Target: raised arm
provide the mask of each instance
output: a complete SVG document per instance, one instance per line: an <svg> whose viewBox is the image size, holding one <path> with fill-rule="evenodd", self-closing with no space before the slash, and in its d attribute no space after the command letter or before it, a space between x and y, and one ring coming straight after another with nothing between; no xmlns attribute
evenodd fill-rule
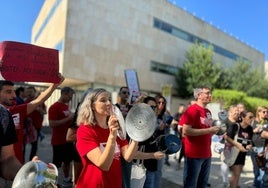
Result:
<svg viewBox="0 0 268 188"><path fill-rule="evenodd" d="M63 82L65 78L60 74L59 73L60 81L60 82L56 84L56 83L51 84L47 89L43 92L35 99L34 100L27 104L27 114L29 114L35 110L38 106L46 101L51 95L58 86Z"/></svg>

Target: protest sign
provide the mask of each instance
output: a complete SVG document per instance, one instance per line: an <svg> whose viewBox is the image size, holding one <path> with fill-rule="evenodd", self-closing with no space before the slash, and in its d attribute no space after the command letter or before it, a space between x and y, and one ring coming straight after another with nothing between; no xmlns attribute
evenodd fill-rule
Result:
<svg viewBox="0 0 268 188"><path fill-rule="evenodd" d="M30 44L23 43L11 41L4 41L0 43L0 80L8 80L16 82L46 82L57 83L61 80L58 76L59 72L59 65L58 50L54 49L46 48Z"/></svg>

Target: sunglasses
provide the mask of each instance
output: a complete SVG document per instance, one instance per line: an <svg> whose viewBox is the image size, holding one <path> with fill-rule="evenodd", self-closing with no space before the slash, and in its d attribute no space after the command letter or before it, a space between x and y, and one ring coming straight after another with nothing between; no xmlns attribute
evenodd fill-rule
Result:
<svg viewBox="0 0 268 188"><path fill-rule="evenodd" d="M120 93L125 94L129 94L127 95L131 94L127 91L123 91Z"/></svg>

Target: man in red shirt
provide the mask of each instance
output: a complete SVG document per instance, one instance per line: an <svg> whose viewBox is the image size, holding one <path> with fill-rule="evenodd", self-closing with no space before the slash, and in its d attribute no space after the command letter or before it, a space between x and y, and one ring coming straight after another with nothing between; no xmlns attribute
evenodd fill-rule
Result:
<svg viewBox="0 0 268 188"><path fill-rule="evenodd" d="M196 100L196 103L188 107L182 118L180 123L183 127L184 142L186 159L185 160L184 175L183 179L185 188L194 187L206 188L208 182L211 164L211 136L219 131L219 126L212 126L213 121L211 112L205 107L211 100L211 92L209 87L199 87L194 90L194 96Z"/></svg>
<svg viewBox="0 0 268 188"><path fill-rule="evenodd" d="M15 125L18 140L14 145L15 154L18 159L22 164L24 163L23 148L23 122L27 115L34 111L38 106L46 101L51 95L56 88L63 82L64 78L62 75L59 75L61 79L60 83L55 84L55 83L52 84L43 92L35 99L29 103L20 105L14 105L14 101L16 96L15 93L14 85L9 87L9 88L4 92L9 94L8 97L2 98L4 99L0 101L0 104L4 106L9 110L12 115L13 120Z"/></svg>
<svg viewBox="0 0 268 188"><path fill-rule="evenodd" d="M52 129L52 135L51 142L53 149L53 162L58 168L62 167L63 173L64 173L63 186L67 186L72 185L70 174L69 175L71 162L73 159L74 151L74 147L73 143L67 142L66 137L67 131L75 115L70 111L68 103L71 101L74 93L74 90L69 87L63 87L61 90L61 95L57 102L50 106L48 113L49 124Z"/></svg>

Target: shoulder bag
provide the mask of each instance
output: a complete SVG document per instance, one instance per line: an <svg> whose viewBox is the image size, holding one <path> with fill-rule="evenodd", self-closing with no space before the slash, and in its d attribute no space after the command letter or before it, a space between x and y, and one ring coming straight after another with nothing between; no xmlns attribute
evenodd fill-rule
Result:
<svg viewBox="0 0 268 188"><path fill-rule="evenodd" d="M266 161L265 148L265 144L264 142L263 150L262 152L258 154L256 152L255 159L256 163L259 168L263 170L265 167L267 160Z"/></svg>
<svg viewBox="0 0 268 188"><path fill-rule="evenodd" d="M231 167L235 162L240 151L239 150L239 149L226 141L225 144L223 151L222 159L225 164L227 164L227 166ZM238 126L238 129L235 135L234 140L235 141L237 141L238 134L239 132L240 126L239 124L235 124Z"/></svg>
<svg viewBox="0 0 268 188"><path fill-rule="evenodd" d="M134 188L143 188L144 182L145 184L146 176L146 168L144 167L143 160L138 160L135 162L133 162L131 172L131 186L129 187ZM141 146L142 147L138 150L142 152L143 152L145 146Z"/></svg>

